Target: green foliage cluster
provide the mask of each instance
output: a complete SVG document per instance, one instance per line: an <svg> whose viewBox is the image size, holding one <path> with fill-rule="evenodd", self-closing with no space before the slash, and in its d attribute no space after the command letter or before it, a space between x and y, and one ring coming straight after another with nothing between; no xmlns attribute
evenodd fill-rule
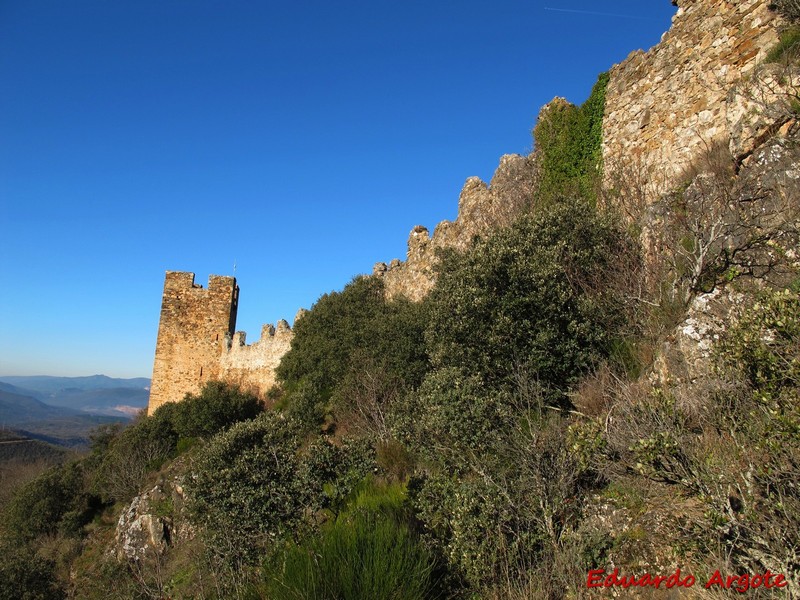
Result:
<svg viewBox="0 0 800 600"><path fill-rule="evenodd" d="M614 222L584 201L562 201L532 217L524 217L511 227L478 242L472 250L463 254L450 253L443 258L438 280L430 296L429 325L426 336L432 363L436 368L453 367L501 387L509 383L518 369L523 368L534 374L541 384L556 397L608 352L623 317L618 300L614 297L613 264L620 256L632 256L630 241Z"/></svg>
<svg viewBox="0 0 800 600"><path fill-rule="evenodd" d="M237 422L252 419L264 410L263 404L254 395L243 392L238 387L212 381L207 383L197 395L188 394L183 402L167 403L158 408L151 417L144 418L122 431L115 427L99 430L93 437L93 460L98 463L95 481L97 492L112 501L120 501L135 496L147 474L157 469L168 459L175 456L179 450L191 447L190 441L196 438L207 439Z"/></svg>
<svg viewBox="0 0 800 600"><path fill-rule="evenodd" d="M332 507L350 492L350 486L362 478L374 462L368 450L362 447L335 446L322 438L304 447L305 438L301 424L276 412L267 412L253 420L240 423L212 439L198 454L193 470L195 474L187 483L193 520L204 527L212 546L226 555L226 560L250 563L261 553L265 552L285 536L302 529L305 518Z"/></svg>
<svg viewBox="0 0 800 600"><path fill-rule="evenodd" d="M253 419L264 410L263 403L253 394L243 391L237 386L211 380L205 384L199 394L188 394L181 402L164 404L155 411L154 418L166 420L170 422L178 438L190 438L197 437L207 439L238 422Z"/></svg>
<svg viewBox="0 0 800 600"><path fill-rule="evenodd" d="M602 126L605 104L605 92L610 76L604 72L598 78L587 100L579 107L563 101L553 101L541 115L533 131L537 159L540 170L540 183L537 191L539 203L545 205L559 198L573 196L594 200L600 178L601 160Z"/></svg>
<svg viewBox="0 0 800 600"><path fill-rule="evenodd" d="M434 557L414 532L408 519L410 512L402 484L383 486L367 480L367 485L362 487L336 519L323 526L320 532L299 544L291 544L280 556L280 566L266 585L267 589L266 597L278 600L324 600L335 598L344 600L385 599L423 600L433 597L436 582Z"/></svg>
<svg viewBox="0 0 800 600"><path fill-rule="evenodd" d="M763 440L772 451L779 452L784 443L800 444L800 407L797 402L797 395L800 388L800 296L796 291L787 290L765 293L760 301L754 304L721 343L721 357L728 367L736 370L744 376L762 415L768 416L767 424L770 434Z"/></svg>
<svg viewBox="0 0 800 600"><path fill-rule="evenodd" d="M444 470L452 469L461 472L468 468L468 460L488 448L496 447L499 436L513 423L513 409L510 396L507 392L492 390L476 375L468 375L453 366L434 370L416 393L409 396L403 409L397 411L397 429L399 437L411 448L415 450L418 459L429 465L434 465Z"/></svg>
<svg viewBox="0 0 800 600"><path fill-rule="evenodd" d="M7 506L3 516L3 525L7 535L23 544L33 541L43 536L50 536L60 533L67 535L75 535L91 518L96 501L84 488L85 471L79 462L71 462L50 469L20 489Z"/></svg>
<svg viewBox="0 0 800 600"><path fill-rule="evenodd" d="M800 48L800 26L794 26L787 29L781 33L778 44L770 50L765 59L767 63L776 63L786 58L796 57L797 48Z"/></svg>
<svg viewBox="0 0 800 600"><path fill-rule="evenodd" d="M595 483L591 453L601 446L593 429L567 426L557 408L568 405L567 394L580 377L609 356L627 326L628 316L620 295L623 289L614 263L622 257L637 261L635 246L609 215L601 214L588 200L559 200L474 244L467 252L443 255L439 277L427 301L429 319L426 341L432 367L421 385L393 410L393 432L419 462L409 490L417 516L424 525L431 547L442 557L454 581L463 581L470 590L498 589L541 575L576 550L565 545L580 497ZM547 596L557 587L556 583L535 592Z"/></svg>
<svg viewBox="0 0 800 600"><path fill-rule="evenodd" d="M423 306L402 299L388 301L384 298L383 281L377 278L357 277L341 291L323 295L295 325L291 349L282 359L276 374L289 394L284 403L302 422L317 424L329 413L345 410L354 387L358 385L360 373L367 371L381 373L384 381L391 382L392 387L409 388L417 386L428 368L423 339Z"/></svg>
<svg viewBox="0 0 800 600"><path fill-rule="evenodd" d="M3 543L0 547L3 558L0 562L0 600L61 600L67 597L57 582L55 575L55 567L54 562L37 555L29 546L23 545Z"/></svg>
<svg viewBox="0 0 800 600"><path fill-rule="evenodd" d="M497 433L495 442L490 446L466 455L462 460L463 470L428 468L413 479L409 485L417 516L425 526L431 543L444 559L456 581L463 580L471 590L483 590L519 581L535 575L554 574L556 557L564 550L564 542L578 521L578 508L585 492L593 482L569 448L565 428L559 416L535 422L520 408L516 410L514 424Z"/></svg>

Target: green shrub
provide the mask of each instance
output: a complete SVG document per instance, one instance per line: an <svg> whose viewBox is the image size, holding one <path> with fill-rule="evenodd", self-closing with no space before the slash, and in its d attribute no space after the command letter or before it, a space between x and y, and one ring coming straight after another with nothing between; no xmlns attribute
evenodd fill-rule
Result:
<svg viewBox="0 0 800 600"><path fill-rule="evenodd" d="M32 548L26 545L1 543L0 548L3 558L0 562L0 600L60 600L66 598L66 593L59 587L54 573L55 564L51 561L38 556Z"/></svg>
<svg viewBox="0 0 800 600"><path fill-rule="evenodd" d="M103 438L100 446L95 446L93 462L98 465L92 476L93 480L92 487L95 493L101 496L108 502L122 502L129 501L139 492L147 474L160 468L167 459L174 455L176 446L179 439L171 419L172 412L178 405L160 409L151 417L144 416L139 420L120 432L110 440Z"/></svg>
<svg viewBox="0 0 800 600"><path fill-rule="evenodd" d="M474 460L475 455L496 449L499 437L514 422L508 394L492 390L477 375L468 375L455 368L442 368L430 373L418 391L408 397L397 417L402 438L415 453L429 466L435 465L445 470L454 469L461 471L467 468L468 460Z"/></svg>
<svg viewBox="0 0 800 600"><path fill-rule="evenodd" d="M242 391L238 386L216 381L210 381L205 384L198 395L187 394L182 402L163 405L157 410L155 416L162 410L170 410L170 419L178 436L182 438L198 437L208 438L237 422L252 419L265 410L263 404L255 395Z"/></svg>
<svg viewBox="0 0 800 600"><path fill-rule="evenodd" d="M139 492L147 474L157 470L169 459L193 447L198 439L207 439L236 422L253 418L264 410L263 404L254 395L242 392L238 387L219 382L207 382L198 395L188 394L183 401L166 403L157 409L151 417L144 416L124 430L112 429L99 432L93 440L91 464L97 467L94 477L94 490L109 501L128 501Z"/></svg>
<svg viewBox="0 0 800 600"><path fill-rule="evenodd" d="M296 424L273 413L265 413L255 420L239 423L212 439L201 451L194 465L192 477L187 480L192 520L204 527L214 547L221 553L230 552L232 561L237 555L251 559L261 543L275 540L300 519L303 507L310 502L310 496L315 490L303 489L295 474L298 467L297 455L301 441L297 433Z"/></svg>
<svg viewBox="0 0 800 600"><path fill-rule="evenodd" d="M765 62L772 63L780 62L784 57L791 57L800 46L800 27L794 26L782 32L778 44L772 48L765 58Z"/></svg>
<svg viewBox="0 0 800 600"><path fill-rule="evenodd" d="M764 291L747 301L737 322L724 331L716 348L720 368L693 385L654 390L630 384L614 407L613 416L605 421L605 443L598 449L607 455L605 471L620 480L635 472L647 478L677 488L701 509L688 520L686 543L705 552L720 551L732 570L766 570L783 573L795 586L800 580L796 550L800 545L800 493L795 482L800 460L800 412L797 401L800 384L800 296L795 291Z"/></svg>
<svg viewBox="0 0 800 600"><path fill-rule="evenodd" d="M720 358L730 366L742 372L760 400L767 402L774 401L787 408L794 404L790 395L800 386L800 351L797 346L800 341L800 294L789 290L764 293L759 301L752 305L739 322L727 333L720 348Z"/></svg>
<svg viewBox="0 0 800 600"><path fill-rule="evenodd" d="M84 472L80 462L72 462L64 465L53 467L18 490L7 506L3 516L3 524L8 536L23 543L32 541L42 536L63 533L69 535L77 534L82 526L92 519L94 504L93 499L84 491Z"/></svg>
<svg viewBox="0 0 800 600"><path fill-rule="evenodd" d="M325 600L336 598L341 600L384 599L422 600L433 597L435 563L431 555L413 532L405 520L403 506L406 497L399 485L382 487L368 482L353 499L348 510L323 528L319 535L300 545L292 545L283 553L279 570L268 583L269 592L267 597L277 600Z"/></svg>
<svg viewBox="0 0 800 600"><path fill-rule="evenodd" d="M211 547L227 561L234 563L249 563L285 536L298 534L324 509L334 507L349 494L353 485L374 465L374 458L365 444L335 446L322 439L306 443L299 423L278 413L268 412L253 420L239 423L210 440L199 453L186 483L192 520L203 527Z"/></svg>
<svg viewBox="0 0 800 600"><path fill-rule="evenodd" d="M552 206L534 218L525 217L509 228L479 242L464 254L449 253L442 258L438 279L430 295L430 323L425 335L433 365L438 368L453 367L478 376L494 384L507 385L520 367L528 370L551 392L562 392L609 351L611 342L622 323L621 305L615 291L613 262L622 256L635 257L631 243L616 225L584 201L563 201Z"/></svg>
<svg viewBox="0 0 800 600"><path fill-rule="evenodd" d="M417 386L428 367L423 338L423 306L403 299L385 301L382 279L358 276L341 291L323 295L295 326L291 349L282 359L276 373L288 392L284 404L290 410L293 402L303 403L297 411L301 419L315 419L317 425L328 413L347 411L352 389L358 385L358 375L366 369L380 372L401 388ZM300 396L292 395L298 388L303 390Z"/></svg>

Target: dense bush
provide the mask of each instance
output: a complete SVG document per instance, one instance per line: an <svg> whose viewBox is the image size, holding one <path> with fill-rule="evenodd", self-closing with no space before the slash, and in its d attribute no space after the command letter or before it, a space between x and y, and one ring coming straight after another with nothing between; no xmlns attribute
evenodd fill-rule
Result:
<svg viewBox="0 0 800 600"><path fill-rule="evenodd" d="M31 547L24 545L2 543L0 549L3 557L0 563L0 600L61 600L67 597L56 581L53 562L38 556Z"/></svg>
<svg viewBox="0 0 800 600"><path fill-rule="evenodd" d="M581 466L567 444L566 430L558 417L543 422L534 421L518 413L515 426L498 433L491 449L469 453L462 459L466 467L459 472L446 470L430 471L415 478L409 485L414 505L432 543L445 558L453 573L461 577L475 590L523 581L534 573L547 577L560 574L552 574L552 562L562 549L569 531L577 526L582 495L591 482L586 477L587 470Z"/></svg>
<svg viewBox="0 0 800 600"><path fill-rule="evenodd" d="M800 26L794 26L781 33L778 44L770 50L765 58L765 62L770 63L776 63L783 60L790 62L797 62L797 50L800 46Z"/></svg>
<svg viewBox="0 0 800 600"><path fill-rule="evenodd" d="M142 418L113 437L104 436L95 438L94 455L93 460L99 463L93 477L95 491L111 502L129 501L139 492L147 474L159 468L174 452L178 440L178 436L170 419L166 418L167 410L156 416Z"/></svg>
<svg viewBox="0 0 800 600"><path fill-rule="evenodd" d="M612 264L622 256L636 258L624 233L606 216L600 215L585 201L563 201L552 206L534 218L528 217L482 241L464 254L450 253L443 258L438 279L430 297L430 321L426 336L432 362L437 368L453 367L500 385L507 385L521 367L533 374L548 390L562 392L599 359L606 355L621 323L622 316L614 285Z"/></svg>
<svg viewBox="0 0 800 600"><path fill-rule="evenodd" d="M158 408L152 416L142 418L121 432L115 429L98 432L93 438L93 453L90 461L99 465L95 474L95 487L98 492L111 501L123 501L132 498L138 491L148 473L157 469L168 459L175 456L179 448L179 441L194 438L209 438L236 422L253 418L263 411L263 405L256 396L241 391L238 387L212 381L206 383L198 395L188 394L182 402L167 403Z"/></svg>
<svg viewBox="0 0 800 600"><path fill-rule="evenodd" d="M374 462L364 447L334 446L323 439L305 446L299 423L278 413L268 412L254 420L240 423L212 439L200 452L187 484L193 521L202 526L215 551L230 561L248 563L288 533L302 531L305 518L311 518L316 512L332 506L349 492L349 485L361 479Z"/></svg>
<svg viewBox="0 0 800 600"><path fill-rule="evenodd" d="M514 416L508 393L491 390L477 375L467 375L455 368L442 368L431 373L417 392L409 396L402 407L398 407L396 420L399 436L426 465L448 471L453 469L462 472L482 454L496 450L499 438L513 423Z"/></svg>
<svg viewBox="0 0 800 600"><path fill-rule="evenodd" d="M334 408L339 411L346 409L354 388L359 387L359 374L367 370L381 373L396 386L403 388L417 386L427 368L423 336L424 324L422 316L423 306L403 300L385 301L382 280L358 276L341 291L324 295L295 325L291 349L282 359L276 374L289 392L285 404L302 403L302 417L318 419ZM296 399L293 392L302 388L302 393ZM328 406L332 398L334 406Z"/></svg>
<svg viewBox="0 0 800 600"><path fill-rule="evenodd" d="M188 394L180 403L169 403L159 408L154 416L158 419L160 411L170 410L170 419L177 434L181 438L199 437L208 438L237 422L252 419L264 411L264 405L255 395L245 392L237 386L217 381L210 381L204 385L199 394Z"/></svg>
<svg viewBox="0 0 800 600"><path fill-rule="evenodd" d="M295 474L298 468L298 452L301 441L297 433L296 424L273 413L266 413L257 419L239 424L214 438L201 452L193 468L194 474L187 484L194 520L205 527L212 537L219 552L234 552L249 555L264 537L276 539L300 518L303 506L307 505L312 490L302 488Z"/></svg>
<svg viewBox="0 0 800 600"><path fill-rule="evenodd" d="M84 481L84 471L80 462L73 462L60 466L54 467L19 489L7 506L4 514L3 525L8 536L23 543L32 541L41 536L52 535L59 533L71 535L77 533L84 524L91 518L96 502L85 490Z"/></svg>

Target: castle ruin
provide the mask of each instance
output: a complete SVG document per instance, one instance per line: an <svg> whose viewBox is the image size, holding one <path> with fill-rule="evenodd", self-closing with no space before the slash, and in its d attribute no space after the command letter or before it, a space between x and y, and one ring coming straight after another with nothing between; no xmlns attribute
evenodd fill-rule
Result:
<svg viewBox="0 0 800 600"><path fill-rule="evenodd" d="M264 325L260 339L251 345L246 345L246 333L235 331L239 296L239 288L234 277L214 275L209 276L207 288L195 283L195 273L167 271L165 279L148 410L151 415L158 407L167 402L182 400L187 393L197 393L206 381L220 380L232 383L263 396L275 382L275 371L282 357L290 347L292 332L287 322L281 319L276 326Z"/></svg>
<svg viewBox="0 0 800 600"><path fill-rule="evenodd" d="M794 123L790 112L771 113L766 109L782 91L761 64L768 50L777 42L780 19L765 0L678 0L679 8L661 42L646 52L638 50L609 71L602 135L603 164L607 187L634 186L642 193L641 203L649 206L681 180L689 167L716 145L727 145L735 160L743 164L768 135ZM263 394L275 383L275 369L289 348L293 333L285 321L263 327L261 338L250 346L245 343L245 334L234 332L239 291L234 277L210 276L208 290L194 283L193 273L168 272L166 277L148 413L165 402L181 400L187 392L196 393L205 381L217 378ZM469 178L461 191L457 220L440 222L431 236L424 226L412 228L406 260L375 264L373 275L383 278L387 295L421 300L433 286L437 248L465 248L474 237L508 224L515 208L536 192L536 152L528 156L504 155L489 185L477 178ZM800 90L796 76L790 83Z"/></svg>

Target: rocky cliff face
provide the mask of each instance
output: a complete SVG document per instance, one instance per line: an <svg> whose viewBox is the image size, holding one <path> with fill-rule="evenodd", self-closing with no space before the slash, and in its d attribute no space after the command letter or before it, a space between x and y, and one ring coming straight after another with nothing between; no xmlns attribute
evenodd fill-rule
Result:
<svg viewBox="0 0 800 600"><path fill-rule="evenodd" d="M179 544L194 537L194 530L189 524L185 514L186 497L183 486L184 463L178 461L172 465L156 484L134 498L128 507L123 510L117 522L114 553L118 560L134 563L146 563L157 561L171 546Z"/></svg>

